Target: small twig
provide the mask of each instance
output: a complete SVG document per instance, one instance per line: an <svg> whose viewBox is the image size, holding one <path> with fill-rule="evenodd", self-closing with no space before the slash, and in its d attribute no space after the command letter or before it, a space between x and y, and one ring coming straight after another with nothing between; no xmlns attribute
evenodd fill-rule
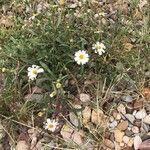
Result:
<svg viewBox="0 0 150 150"><path fill-rule="evenodd" d="M27 125L23 123L22 123L10 118L11 117L7 117L1 114L0 115L0 116L8 120L12 120L11 121L21 125L25 126L29 128L36 129L34 127Z"/></svg>

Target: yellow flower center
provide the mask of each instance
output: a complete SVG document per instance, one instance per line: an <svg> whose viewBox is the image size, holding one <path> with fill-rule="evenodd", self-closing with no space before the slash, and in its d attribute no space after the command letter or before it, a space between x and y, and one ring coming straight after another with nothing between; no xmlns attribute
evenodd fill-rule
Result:
<svg viewBox="0 0 150 150"><path fill-rule="evenodd" d="M54 125L52 124L48 124L48 127L49 129L54 127Z"/></svg>
<svg viewBox="0 0 150 150"><path fill-rule="evenodd" d="M33 69L32 72L33 74L37 75L38 73L36 69Z"/></svg>
<svg viewBox="0 0 150 150"><path fill-rule="evenodd" d="M80 54L79 58L82 59L84 59L84 55L82 54Z"/></svg>
<svg viewBox="0 0 150 150"><path fill-rule="evenodd" d="M40 117L42 117L44 113L43 112L39 112L38 115Z"/></svg>
<svg viewBox="0 0 150 150"><path fill-rule="evenodd" d="M61 86L61 83L56 83L56 87L57 89L61 88L62 84Z"/></svg>
<svg viewBox="0 0 150 150"><path fill-rule="evenodd" d="M101 49L103 47L100 45L96 45L96 47L97 49Z"/></svg>

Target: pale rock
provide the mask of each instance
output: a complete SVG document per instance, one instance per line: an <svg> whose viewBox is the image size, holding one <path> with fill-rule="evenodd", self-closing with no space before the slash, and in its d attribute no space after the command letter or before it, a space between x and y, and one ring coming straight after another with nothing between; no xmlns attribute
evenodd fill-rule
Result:
<svg viewBox="0 0 150 150"><path fill-rule="evenodd" d="M146 116L143 120L144 123L150 125L150 114Z"/></svg>
<svg viewBox="0 0 150 150"><path fill-rule="evenodd" d="M126 109L124 105L123 104L119 104L119 106L117 108L118 112L123 113L121 114L126 114Z"/></svg>
<svg viewBox="0 0 150 150"><path fill-rule="evenodd" d="M121 119L121 115L118 113L117 112L116 120L120 120Z"/></svg>
<svg viewBox="0 0 150 150"><path fill-rule="evenodd" d="M35 150L44 150L45 149L43 145L43 141L44 143L45 141L46 140L42 139L38 141L36 145ZM30 147L30 149L31 149L31 148Z"/></svg>
<svg viewBox="0 0 150 150"><path fill-rule="evenodd" d="M90 100L90 96L88 94L82 93L79 95L81 101L84 102L89 102Z"/></svg>
<svg viewBox="0 0 150 150"><path fill-rule="evenodd" d="M118 125L117 121L115 119L113 122L109 124L109 127L113 129Z"/></svg>
<svg viewBox="0 0 150 150"><path fill-rule="evenodd" d="M134 109L142 108L143 107L144 99L140 99L140 100L135 101L134 105Z"/></svg>
<svg viewBox="0 0 150 150"><path fill-rule="evenodd" d="M37 143L37 137L35 135L33 138L32 136L31 146L30 144L30 149L33 149Z"/></svg>
<svg viewBox="0 0 150 150"><path fill-rule="evenodd" d="M80 123L80 119L72 112L70 112L69 115L70 121L74 126L78 127Z"/></svg>
<svg viewBox="0 0 150 150"><path fill-rule="evenodd" d="M130 125L128 128L129 132L131 129Z"/></svg>
<svg viewBox="0 0 150 150"><path fill-rule="evenodd" d="M132 132L136 134L139 133L139 128L137 126L133 126L131 130L132 130Z"/></svg>
<svg viewBox="0 0 150 150"><path fill-rule="evenodd" d="M97 124L99 124L101 127L106 128L108 127L108 121L107 117L103 112L103 111L99 109L97 112L97 110L93 110L92 112L91 119L92 123Z"/></svg>
<svg viewBox="0 0 150 150"><path fill-rule="evenodd" d="M115 145L114 144L111 140L107 139L104 140L104 145L109 148L112 149L114 149Z"/></svg>
<svg viewBox="0 0 150 150"><path fill-rule="evenodd" d="M112 116L109 118L110 122L113 122L114 121L114 117Z"/></svg>
<svg viewBox="0 0 150 150"><path fill-rule="evenodd" d="M61 130L61 132L60 132L64 140L68 141L68 139L69 141L71 137L73 132L75 131L67 124L65 124Z"/></svg>
<svg viewBox="0 0 150 150"><path fill-rule="evenodd" d="M133 123L135 119L136 118L132 115L130 114L126 114L124 115L133 125Z"/></svg>
<svg viewBox="0 0 150 150"><path fill-rule="evenodd" d="M128 136L124 136L123 138L123 142L126 144L128 144L128 143L130 139Z"/></svg>
<svg viewBox="0 0 150 150"><path fill-rule="evenodd" d="M26 141L22 140L20 142L19 140L16 146L16 150L29 150L29 146Z"/></svg>
<svg viewBox="0 0 150 150"><path fill-rule="evenodd" d="M142 138L141 140L140 136L135 136L134 139L134 149L137 150L138 150L141 143L142 143Z"/></svg>
<svg viewBox="0 0 150 150"><path fill-rule="evenodd" d="M125 145L122 141L120 144L121 148L122 147Z"/></svg>
<svg viewBox="0 0 150 150"><path fill-rule="evenodd" d="M83 142L84 133L81 131L74 131L73 135L72 133L72 138L71 138L73 142L81 146L82 145L83 145L84 140Z"/></svg>
<svg viewBox="0 0 150 150"><path fill-rule="evenodd" d="M114 131L114 135L116 142L117 142L121 143L123 139L123 137L125 133L117 129Z"/></svg>
<svg viewBox="0 0 150 150"><path fill-rule="evenodd" d="M134 139L132 138L131 137L127 145L130 147L132 147L134 143Z"/></svg>
<svg viewBox="0 0 150 150"><path fill-rule="evenodd" d="M91 142L86 142L83 147L83 149L91 150L95 150L94 144L91 143L93 142L89 143Z"/></svg>
<svg viewBox="0 0 150 150"><path fill-rule="evenodd" d="M116 142L114 142L115 144L115 150L121 150L121 149L120 145Z"/></svg>
<svg viewBox="0 0 150 150"><path fill-rule="evenodd" d="M91 108L90 108L86 106L84 110L82 112L83 122L86 123L90 121L91 115Z"/></svg>
<svg viewBox="0 0 150 150"><path fill-rule="evenodd" d="M70 112L69 115L70 120L73 125L77 127L80 125L81 125L81 117L82 119L81 115L81 111L77 111L76 114L77 112L77 116L74 112ZM76 109L80 109L78 110L82 109L82 106L80 105L76 105L78 104L74 105L75 110Z"/></svg>
<svg viewBox="0 0 150 150"><path fill-rule="evenodd" d="M137 111L135 109L132 114L134 117L136 115Z"/></svg>
<svg viewBox="0 0 150 150"><path fill-rule="evenodd" d="M146 113L145 109L143 109L139 111L135 114L135 118L137 119L141 119L145 118L147 114Z"/></svg>
<svg viewBox="0 0 150 150"><path fill-rule="evenodd" d="M129 103L133 101L134 99L129 95L125 96L122 96L122 100Z"/></svg>
<svg viewBox="0 0 150 150"><path fill-rule="evenodd" d="M113 117L116 118L118 113L117 112L115 109L112 113Z"/></svg>

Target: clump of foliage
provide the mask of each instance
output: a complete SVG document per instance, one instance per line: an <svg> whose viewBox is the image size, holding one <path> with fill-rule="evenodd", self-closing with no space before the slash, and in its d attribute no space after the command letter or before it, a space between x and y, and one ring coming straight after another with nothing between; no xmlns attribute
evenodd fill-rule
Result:
<svg viewBox="0 0 150 150"><path fill-rule="evenodd" d="M1 71L4 75L4 87L1 96L1 100L0 113L4 115L8 116L13 114L16 118L26 120L28 116L27 112L33 110L36 112L48 107L47 111L50 115L55 111L55 107L52 105L59 102L66 106L66 96L64 90L66 85L66 81L73 77L78 78L76 79L86 78L86 75L90 72L107 79L106 86L117 77L120 75L125 75L129 80L131 79L140 84L145 78L144 73L145 69L149 71L149 35L150 31L148 27L149 19L149 9L139 10L138 3L130 2L130 8L122 10L112 4L111 5L115 8L111 8L107 3L102 5L90 1L82 1L74 5L68 2L60 3L60 1L35 1L30 0L26 1L12 1L8 3L0 2L6 7L1 7L1 11L3 14L0 20L0 58L0 65ZM25 96L31 92L32 86L38 86L45 90L46 95L43 99L42 104L34 101L26 101ZM33 64L41 66L44 70L44 74L40 75L36 81L28 82L27 72L27 68ZM75 51L84 50L90 55L90 59L88 63L82 66L77 64L74 60ZM105 43L106 48L106 52L100 56L93 51L92 47L97 41ZM62 102L58 101L54 98L50 101L49 94L55 90L55 83L59 80L62 85L61 93L58 89L59 97L57 95L57 100L61 98Z"/></svg>

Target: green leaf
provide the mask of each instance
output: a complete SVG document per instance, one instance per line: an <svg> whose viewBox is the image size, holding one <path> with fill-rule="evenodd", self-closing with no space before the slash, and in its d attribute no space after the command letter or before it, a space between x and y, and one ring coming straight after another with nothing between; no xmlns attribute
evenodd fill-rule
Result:
<svg viewBox="0 0 150 150"><path fill-rule="evenodd" d="M41 66L50 74L52 78L56 80L56 77L46 64L40 61Z"/></svg>

